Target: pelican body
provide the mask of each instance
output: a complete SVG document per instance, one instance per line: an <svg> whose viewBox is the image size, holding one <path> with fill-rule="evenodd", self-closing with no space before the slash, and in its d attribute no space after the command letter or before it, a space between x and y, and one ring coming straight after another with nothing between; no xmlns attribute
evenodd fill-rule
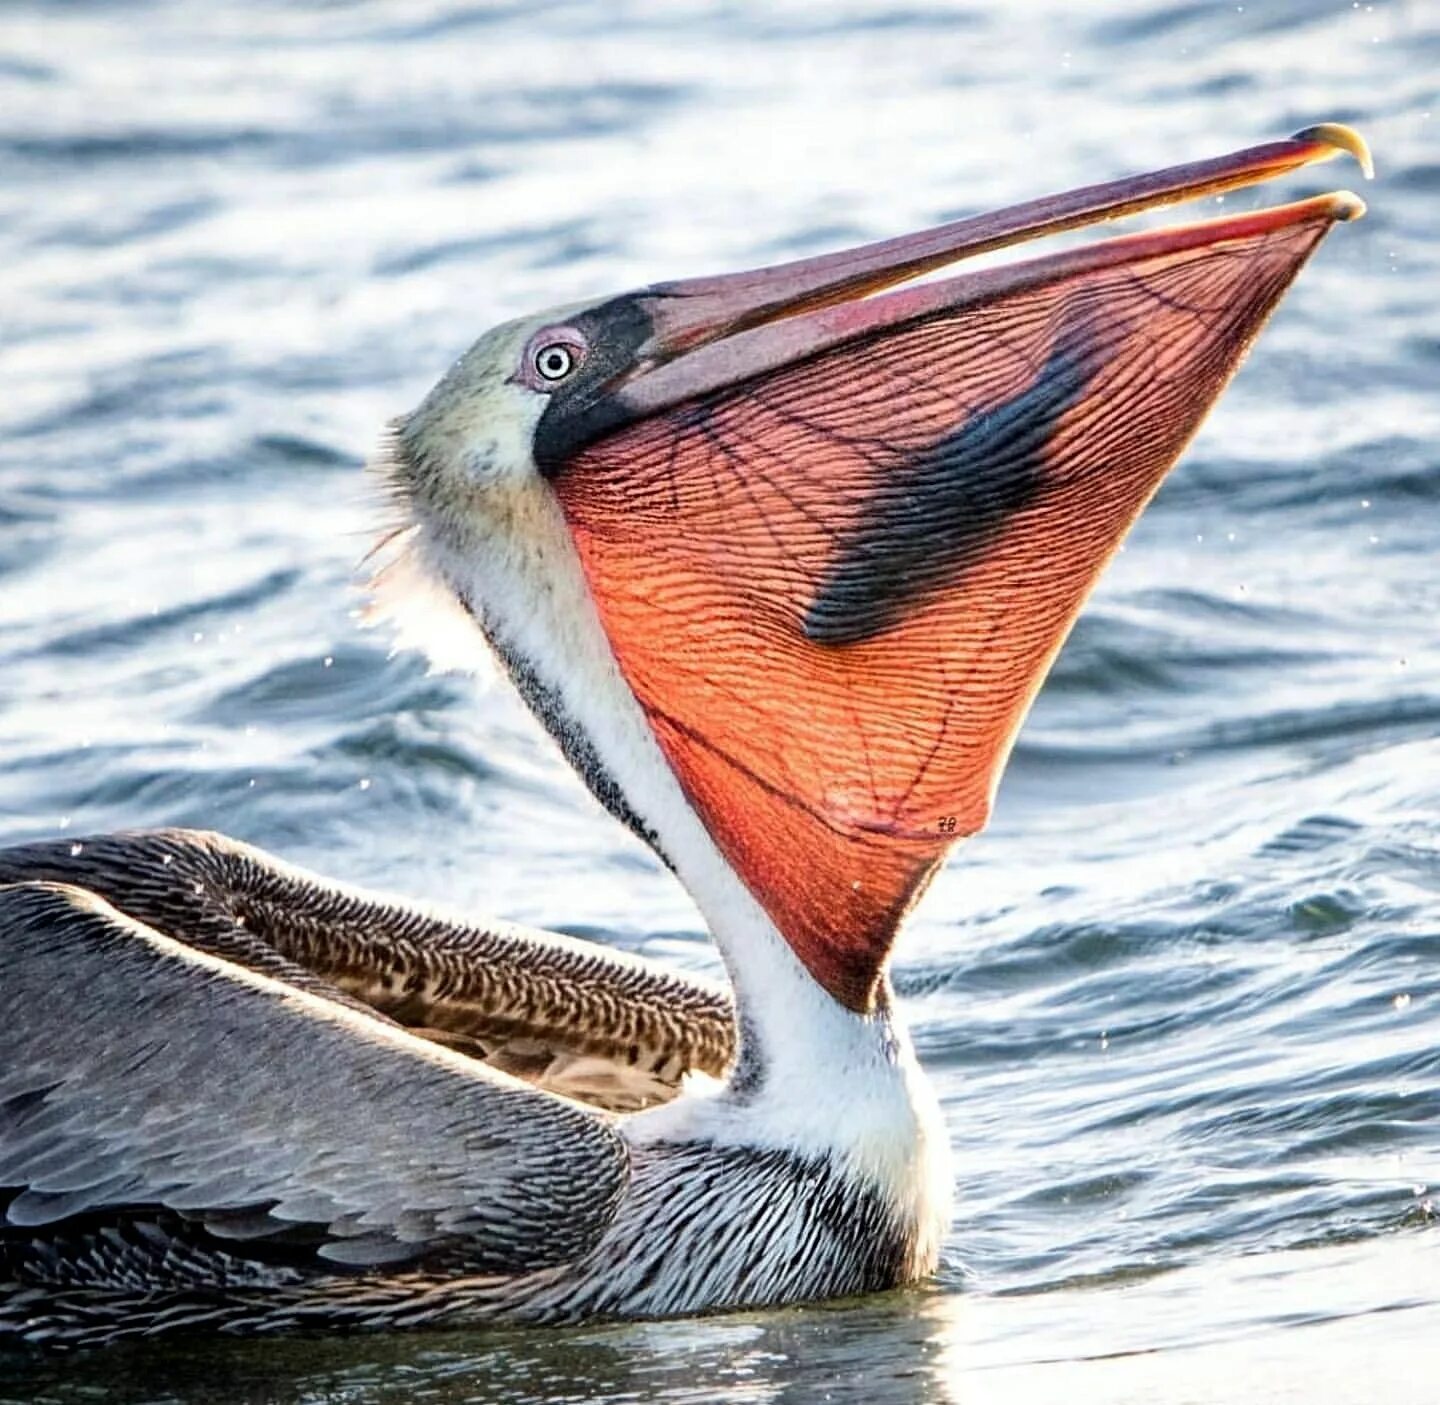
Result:
<svg viewBox="0 0 1440 1405"><path fill-rule="evenodd" d="M1077 191L849 251L740 274L671 283L511 322L486 334L388 436L378 467L402 519L376 583L381 603L450 611L494 655L601 804L651 846L693 897L724 957L728 989L589 943L418 907L329 883L219 835L160 830L30 845L0 853L0 1340L66 1348L181 1331L261 1332L655 1317L814 1300L911 1284L933 1271L949 1210L945 1131L892 1000L885 970L897 929L953 843L981 828L1016 730L1090 588L1290 283L1332 225L1362 210L1348 193L1088 245L980 272L897 286L965 257L1132 211L1254 183L1363 144L1329 125L1241 153Z"/></svg>

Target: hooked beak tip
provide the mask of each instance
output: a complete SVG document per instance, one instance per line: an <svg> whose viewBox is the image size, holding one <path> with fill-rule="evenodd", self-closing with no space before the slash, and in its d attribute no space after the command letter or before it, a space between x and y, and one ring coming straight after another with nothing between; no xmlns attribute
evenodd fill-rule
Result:
<svg viewBox="0 0 1440 1405"><path fill-rule="evenodd" d="M1366 202L1357 195L1347 190L1343 190L1334 193L1330 198L1334 218L1340 222L1351 222L1364 216L1367 210Z"/></svg>
<svg viewBox="0 0 1440 1405"><path fill-rule="evenodd" d="M1301 130L1293 134L1292 140L1312 143L1332 149L1317 159L1326 160L1342 154L1350 154L1356 159L1366 179L1374 179L1374 167L1372 155L1364 138L1354 129L1342 123L1321 123ZM1357 214L1343 216L1348 219L1358 217L1364 208L1362 203Z"/></svg>

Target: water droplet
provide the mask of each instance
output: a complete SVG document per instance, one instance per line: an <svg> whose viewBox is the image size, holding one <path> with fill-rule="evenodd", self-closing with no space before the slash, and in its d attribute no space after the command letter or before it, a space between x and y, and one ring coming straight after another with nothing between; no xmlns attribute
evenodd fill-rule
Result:
<svg viewBox="0 0 1440 1405"><path fill-rule="evenodd" d="M1409 993L1400 993L1395 996L1392 1002L1393 1006L1396 1011L1403 1011L1410 1006L1412 998Z"/></svg>
<svg viewBox="0 0 1440 1405"><path fill-rule="evenodd" d="M371 782L370 778L362 778L359 782L359 788L363 791L369 790L371 786Z"/></svg>
<svg viewBox="0 0 1440 1405"><path fill-rule="evenodd" d="M81 855L83 851L84 846L81 842L71 843L70 850L71 857L77 857Z"/></svg>

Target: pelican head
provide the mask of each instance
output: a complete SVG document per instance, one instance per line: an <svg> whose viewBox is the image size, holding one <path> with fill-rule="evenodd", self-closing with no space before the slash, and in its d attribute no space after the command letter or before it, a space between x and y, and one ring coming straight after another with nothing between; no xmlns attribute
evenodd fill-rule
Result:
<svg viewBox="0 0 1440 1405"><path fill-rule="evenodd" d="M482 630L598 795L674 865L719 929L749 901L828 996L855 1013L872 1009L896 928L951 845L981 827L1019 723L1098 573L1178 456L1282 294L1332 225L1364 210L1345 192L1197 224L1142 232L931 282L909 281L980 253L1165 203L1236 189L1348 151L1369 165L1363 142L1345 127L1324 126L1232 155L1070 192L870 245L754 271L667 283L518 320L487 332L395 430L386 469L414 527L412 549ZM717 862L740 882L743 901L717 877Z"/></svg>

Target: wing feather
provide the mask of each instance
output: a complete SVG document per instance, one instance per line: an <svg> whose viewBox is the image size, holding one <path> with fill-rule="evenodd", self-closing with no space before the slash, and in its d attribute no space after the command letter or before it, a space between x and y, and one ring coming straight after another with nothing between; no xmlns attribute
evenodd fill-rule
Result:
<svg viewBox="0 0 1440 1405"><path fill-rule="evenodd" d="M688 1072L722 1075L734 1055L735 1027L732 1003L723 987L606 946L498 921L476 922L320 878L221 834L155 829L0 849L0 884L33 881L70 884L91 891L142 924L217 957L407 1027L531 1083L615 1110L631 1110L672 1097Z"/></svg>
<svg viewBox="0 0 1440 1405"><path fill-rule="evenodd" d="M625 1145L605 1115L526 1085L375 1017L185 945L124 915L93 894L62 885L29 883L0 888L0 1247L87 1216L122 1216L141 1224L177 1215L194 1233L227 1241L234 1253L259 1245L286 1245L338 1266L359 1268L440 1259L475 1272L514 1273L576 1259L596 1242L613 1216L629 1172Z"/></svg>

